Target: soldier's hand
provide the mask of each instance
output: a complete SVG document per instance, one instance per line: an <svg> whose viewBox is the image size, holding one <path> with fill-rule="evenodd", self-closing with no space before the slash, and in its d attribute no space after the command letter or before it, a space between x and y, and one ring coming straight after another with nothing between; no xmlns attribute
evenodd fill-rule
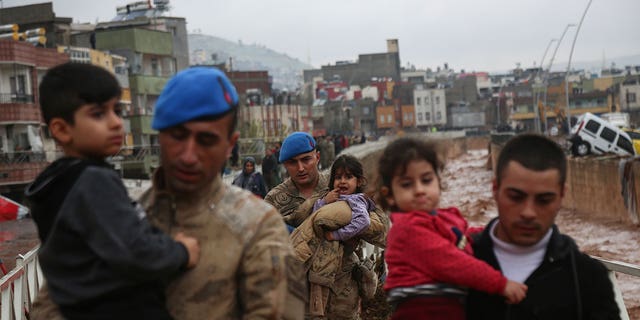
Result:
<svg viewBox="0 0 640 320"><path fill-rule="evenodd" d="M174 235L174 240L183 244L186 248L189 256L188 261L187 268L193 268L199 260L200 256L200 248L199 243L197 239L193 237L187 236L183 232L179 232Z"/></svg>
<svg viewBox="0 0 640 320"><path fill-rule="evenodd" d="M325 195L324 200L325 204L327 204L335 202L338 199L339 195L338 190L337 188L330 191Z"/></svg>

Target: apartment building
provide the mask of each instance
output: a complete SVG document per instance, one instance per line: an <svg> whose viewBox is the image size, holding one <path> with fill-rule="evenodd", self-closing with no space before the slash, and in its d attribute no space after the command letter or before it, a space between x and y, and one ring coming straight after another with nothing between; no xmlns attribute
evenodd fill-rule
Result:
<svg viewBox="0 0 640 320"><path fill-rule="evenodd" d="M0 193L8 195L14 199L20 200L26 184L30 183L46 165L56 157L56 148L43 122L38 102L38 87L41 79L49 68L69 60L68 56L52 48L37 47L29 43L11 40L0 40Z"/></svg>

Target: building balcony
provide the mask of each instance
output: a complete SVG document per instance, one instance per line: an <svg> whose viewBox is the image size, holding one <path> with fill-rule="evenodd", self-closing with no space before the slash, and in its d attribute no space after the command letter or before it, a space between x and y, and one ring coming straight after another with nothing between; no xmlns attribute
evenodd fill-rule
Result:
<svg viewBox="0 0 640 320"><path fill-rule="evenodd" d="M2 104L13 103L31 103L31 104L35 103L35 100L33 95L26 94L12 93L0 93L0 103Z"/></svg>
<svg viewBox="0 0 640 320"><path fill-rule="evenodd" d="M34 97L30 95L0 94L0 123L25 122L41 123L41 113L38 106L35 104Z"/></svg>
<svg viewBox="0 0 640 320"><path fill-rule="evenodd" d="M0 185L5 185L24 184L32 182L42 170L44 170L48 164L44 153L30 152L24 152L4 153L0 154Z"/></svg>

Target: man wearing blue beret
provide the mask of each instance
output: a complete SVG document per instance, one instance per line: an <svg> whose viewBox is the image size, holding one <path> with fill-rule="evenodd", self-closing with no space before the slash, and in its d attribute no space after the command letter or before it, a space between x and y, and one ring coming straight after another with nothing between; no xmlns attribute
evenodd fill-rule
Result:
<svg viewBox="0 0 640 320"><path fill-rule="evenodd" d="M329 179L328 172L320 173L318 168L320 157L315 139L306 132L293 132L283 140L279 155L279 162L283 164L289 176L286 180L271 190L264 199L279 210L285 222L292 228L298 227L312 214L314 202L329 193ZM360 294L359 285L352 274L352 270L359 262L358 257L353 253L356 248L341 243L345 248L341 259L327 259L333 261L338 260L340 264L335 270L342 270L335 275L333 283L326 285L332 288L327 297L320 295L316 292L311 292L306 310L306 318L313 319L326 319L335 320L360 318ZM375 212L370 212L371 223L368 229L358 235L359 238L373 244L384 247L389 224L386 216L383 211ZM325 256L332 254L325 252Z"/></svg>
<svg viewBox="0 0 640 320"><path fill-rule="evenodd" d="M169 80L156 104L151 128L159 131L161 165L152 176L152 186L138 199L151 223L171 235L182 232L198 239L201 247L201 258L194 268L172 280L166 291L167 307L172 317L179 320L204 319L303 319L305 292L304 273L294 261L293 252L284 223L275 209L245 190L223 183L220 173L239 136L235 128L238 106L238 96L235 89L223 72L213 68L196 67L182 71ZM48 314L38 319L54 319L54 315Z"/></svg>
<svg viewBox="0 0 640 320"><path fill-rule="evenodd" d="M302 318L304 295L304 284L300 277L301 270L296 271L286 229L276 210L244 190L223 183L220 174L240 134L235 129L238 107L238 94L223 72L213 68L194 67L181 72L169 81L158 99L152 125L158 131L161 150L161 166L154 175L152 188L142 195L141 201L152 223L167 232L182 231L197 238L201 244L201 259L194 269L173 281L167 291L168 308L176 319L249 319L255 318L298 319Z"/></svg>

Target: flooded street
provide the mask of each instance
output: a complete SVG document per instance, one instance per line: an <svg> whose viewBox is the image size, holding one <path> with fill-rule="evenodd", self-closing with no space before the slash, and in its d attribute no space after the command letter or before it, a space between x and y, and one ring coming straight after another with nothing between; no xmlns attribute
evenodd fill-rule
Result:
<svg viewBox="0 0 640 320"><path fill-rule="evenodd" d="M456 159L448 161L443 177L444 190L440 206L457 206L467 218L472 226L484 225L492 218L497 216L497 211L492 199L491 188L492 172L486 168L488 156L486 150L474 150ZM589 254L609 259L640 265L640 251L638 247L640 240L640 227L630 226L614 221L585 219L577 212L562 210L558 216L557 223L561 231L573 237L582 250ZM38 243L36 229L31 219L0 223L0 257L9 271L14 267L17 254L26 252ZM618 275L618 282L631 318L640 320L640 278L623 275ZM149 184L146 180L141 184L134 181L125 181L133 197L139 195L141 190Z"/></svg>

